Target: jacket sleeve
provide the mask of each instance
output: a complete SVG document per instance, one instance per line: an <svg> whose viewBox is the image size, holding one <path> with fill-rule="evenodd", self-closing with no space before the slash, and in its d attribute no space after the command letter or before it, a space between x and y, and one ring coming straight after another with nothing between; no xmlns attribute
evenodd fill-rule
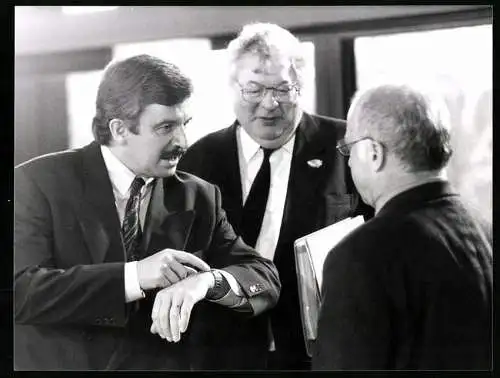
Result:
<svg viewBox="0 0 500 378"><path fill-rule="evenodd" d="M75 251L56 251L58 243L54 229L59 228L62 233L67 225L57 223L54 206L31 175L22 168L17 167L15 171L14 250L14 318L16 324L65 324L74 323L110 326L122 326L126 321L126 305L124 299L124 263L107 263L92 265L84 265L62 266L60 254L67 254L66 263L71 260L70 256Z"/></svg>
<svg viewBox="0 0 500 378"><path fill-rule="evenodd" d="M273 262L260 256L257 251L245 244L241 238L235 234L233 229L226 217L225 212L221 207L221 195L219 189L213 185L215 200L216 224L210 250L210 264L215 267L219 267L232 274L241 287L251 306L253 315L257 315L275 306L278 300L281 287L278 272Z"/></svg>

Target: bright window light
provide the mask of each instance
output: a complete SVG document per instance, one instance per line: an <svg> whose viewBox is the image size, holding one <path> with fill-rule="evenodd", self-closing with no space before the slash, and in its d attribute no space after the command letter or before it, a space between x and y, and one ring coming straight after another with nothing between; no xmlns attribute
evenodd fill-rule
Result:
<svg viewBox="0 0 500 378"><path fill-rule="evenodd" d="M118 8L118 6L62 6L62 12L65 14L71 15L82 14L99 12L106 11L114 10Z"/></svg>
<svg viewBox="0 0 500 378"><path fill-rule="evenodd" d="M377 83L433 83L433 89L444 98L451 114L451 141L453 152L447 171L450 182L469 204L476 208L491 220L493 212L492 194L493 126L493 28L492 24L387 35L360 37L355 40L356 74L358 88L370 86Z"/></svg>

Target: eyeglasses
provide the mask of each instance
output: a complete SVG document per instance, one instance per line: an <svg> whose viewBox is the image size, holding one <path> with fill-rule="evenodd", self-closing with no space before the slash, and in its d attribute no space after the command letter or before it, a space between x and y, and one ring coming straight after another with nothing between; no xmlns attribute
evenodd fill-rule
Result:
<svg viewBox="0 0 500 378"><path fill-rule="evenodd" d="M296 101L297 96L300 92L299 88L295 84L291 84L284 85L277 87L268 87L255 83L251 83L251 85L244 87L238 83L241 89L241 95L244 100L250 103L260 103L266 95L268 90L272 90L272 96L277 102L284 103L291 103Z"/></svg>
<svg viewBox="0 0 500 378"><path fill-rule="evenodd" d="M373 139L370 137L363 137L348 143L345 143L345 140L343 139L337 144L336 149L344 156L349 156L350 154L351 149L353 145L363 140L369 139Z"/></svg>

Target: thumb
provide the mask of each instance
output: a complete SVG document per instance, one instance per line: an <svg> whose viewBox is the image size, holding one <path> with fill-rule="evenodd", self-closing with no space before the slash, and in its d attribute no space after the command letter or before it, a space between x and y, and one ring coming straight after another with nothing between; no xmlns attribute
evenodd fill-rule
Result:
<svg viewBox="0 0 500 378"><path fill-rule="evenodd" d="M184 265L189 266L196 269L200 271L210 271L210 266L206 262L192 254L187 252L182 251L172 250L171 252L173 257L179 262Z"/></svg>

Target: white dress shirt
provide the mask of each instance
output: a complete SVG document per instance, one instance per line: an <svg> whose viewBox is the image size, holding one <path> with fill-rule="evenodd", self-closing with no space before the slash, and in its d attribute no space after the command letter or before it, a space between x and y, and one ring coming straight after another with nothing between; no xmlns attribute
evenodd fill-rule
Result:
<svg viewBox="0 0 500 378"><path fill-rule="evenodd" d="M263 257L273 260L280 232L282 221L286 197L289 178L295 138L295 133L288 142L271 154L270 159L271 174L270 189L261 229L255 248ZM258 143L255 142L240 125L237 130L237 138L243 205L247 198L254 180L262 164L263 158L263 151Z"/></svg>
<svg viewBox="0 0 500 378"><path fill-rule="evenodd" d="M136 176L115 156L107 146L101 146L101 150L103 157L112 185L115 203L121 225L125 215L126 205L130 196L130 189L132 182ZM140 286L137 273L137 261L125 263L124 273L125 287L125 299L127 303L144 298L145 295ZM224 275L230 286L231 290L223 297L217 300L211 301L229 307L239 307L247 303L246 299L239 284L231 274L223 270L218 270ZM143 178L145 183L140 192L140 205L139 218L142 229L144 229L145 220L154 182L154 178Z"/></svg>
<svg viewBox="0 0 500 378"><path fill-rule="evenodd" d="M136 176L133 172L124 165L110 150L107 146L101 146L101 150L108 173L112 185L115 203L120 222L122 225L125 214L126 205L130 195L130 189L132 182ZM125 270L124 274L125 284L125 294L126 302L130 302L144 297L144 293L140 287L137 272L137 261L125 263ZM139 218L142 230L144 228L145 220L148 206L150 201L154 178L144 178L146 184L141 188L140 195L140 205Z"/></svg>
<svg viewBox="0 0 500 378"><path fill-rule="evenodd" d="M264 257L273 260L281 228L289 178L295 140L295 133L289 141L280 148L274 151L270 157L271 177L269 193L260 233L257 239L255 249ZM264 155L263 151L258 143L253 140L240 125L237 130L237 141L243 204L244 204L247 198L254 180L262 164ZM275 347L274 336L270 327L268 328L269 340L268 351L274 351Z"/></svg>

